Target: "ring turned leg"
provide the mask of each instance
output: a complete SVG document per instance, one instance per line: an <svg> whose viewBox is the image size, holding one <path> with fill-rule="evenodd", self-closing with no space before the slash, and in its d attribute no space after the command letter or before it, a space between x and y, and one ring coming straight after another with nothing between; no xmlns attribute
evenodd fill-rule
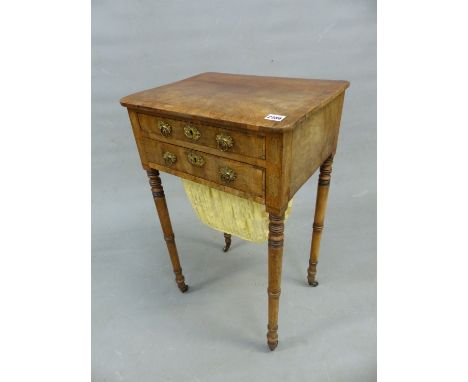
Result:
<svg viewBox="0 0 468 382"><path fill-rule="evenodd" d="M231 243L231 235L232 234L224 233L225 245L223 249L224 252L227 252L229 250Z"/></svg>
<svg viewBox="0 0 468 382"><path fill-rule="evenodd" d="M281 291L281 282L282 260L284 236L284 215L278 216L271 214L269 216L270 221L269 226L268 251L268 328L267 339L270 350L274 350L278 344L278 333L277 335L278 325L279 299Z"/></svg>
<svg viewBox="0 0 468 382"><path fill-rule="evenodd" d="M331 176L333 159L333 155L329 156L320 167L320 173L318 183L314 221L309 263L308 276L307 276L309 285L315 287L319 284L316 280L317 266L319 254L321 237L326 210L329 187Z"/></svg>
<svg viewBox="0 0 468 382"><path fill-rule="evenodd" d="M153 197L163 232L175 276L175 280L181 292L186 292L188 288L184 281L184 277L182 271L175 242L175 239L165 198L163 187L159 175L159 171L152 169L146 171L148 175Z"/></svg>

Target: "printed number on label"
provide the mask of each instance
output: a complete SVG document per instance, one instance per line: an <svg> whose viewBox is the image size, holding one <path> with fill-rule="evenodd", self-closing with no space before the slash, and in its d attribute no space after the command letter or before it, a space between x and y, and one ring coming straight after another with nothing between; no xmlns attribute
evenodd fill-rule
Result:
<svg viewBox="0 0 468 382"><path fill-rule="evenodd" d="M272 114L268 114L264 119L268 120L277 121L282 121L287 116Z"/></svg>

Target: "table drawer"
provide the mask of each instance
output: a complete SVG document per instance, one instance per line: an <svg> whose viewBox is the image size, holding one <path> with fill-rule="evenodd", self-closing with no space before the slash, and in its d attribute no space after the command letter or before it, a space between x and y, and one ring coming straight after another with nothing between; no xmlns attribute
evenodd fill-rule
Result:
<svg viewBox="0 0 468 382"><path fill-rule="evenodd" d="M264 170L260 168L244 163L216 156L199 151L193 150L159 141L146 138L142 138L142 145L145 152L146 159L150 162L213 182L221 185L239 190L248 194L262 198L264 197Z"/></svg>
<svg viewBox="0 0 468 382"><path fill-rule="evenodd" d="M201 150L203 146L217 149L221 152L240 154L244 156L261 159L265 159L265 140L264 136L243 133L233 130L208 125L193 121L187 121L163 118L144 114L138 114L138 117L141 129L149 134L151 138L156 139L162 137L176 141L189 142L200 146Z"/></svg>

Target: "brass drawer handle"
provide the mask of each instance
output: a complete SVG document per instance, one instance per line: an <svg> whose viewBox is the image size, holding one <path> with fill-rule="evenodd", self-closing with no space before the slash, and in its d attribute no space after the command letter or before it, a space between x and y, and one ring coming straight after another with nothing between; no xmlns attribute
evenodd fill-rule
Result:
<svg viewBox="0 0 468 382"><path fill-rule="evenodd" d="M227 167L221 167L219 170L219 174L221 181L225 182L223 183L228 183L232 182L237 178L237 174L231 168Z"/></svg>
<svg viewBox="0 0 468 382"><path fill-rule="evenodd" d="M177 160L177 158L175 154L169 152L165 152L163 155L163 159L164 159L166 165L168 166L172 166Z"/></svg>
<svg viewBox="0 0 468 382"><path fill-rule="evenodd" d="M192 151L191 151L187 153L187 158L190 163L195 166L202 167L205 163L205 159L200 155L199 155Z"/></svg>
<svg viewBox="0 0 468 382"><path fill-rule="evenodd" d="M216 135L216 140L218 148L221 151L227 151L233 147L234 143L233 138L226 134L223 133Z"/></svg>
<svg viewBox="0 0 468 382"><path fill-rule="evenodd" d="M184 127L184 133L186 137L195 141L199 139L201 135L201 134L197 128L195 126L191 125L188 125Z"/></svg>
<svg viewBox="0 0 468 382"><path fill-rule="evenodd" d="M172 128L170 124L166 122L162 121L159 121L159 127L161 134L165 137L166 137L170 136L172 132Z"/></svg>

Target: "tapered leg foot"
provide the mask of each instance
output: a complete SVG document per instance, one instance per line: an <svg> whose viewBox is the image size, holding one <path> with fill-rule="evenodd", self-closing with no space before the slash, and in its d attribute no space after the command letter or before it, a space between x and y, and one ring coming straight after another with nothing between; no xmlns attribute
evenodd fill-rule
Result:
<svg viewBox="0 0 468 382"><path fill-rule="evenodd" d="M224 233L225 245L223 248L223 251L226 252L228 251L231 245L231 234Z"/></svg>
<svg viewBox="0 0 468 382"><path fill-rule="evenodd" d="M183 293L189 289L185 282L181 267L171 223L167 206L164 192L160 177L159 176L159 171L150 168L147 172L155 205L156 207L167 247L175 276L175 280L180 291Z"/></svg>
<svg viewBox="0 0 468 382"><path fill-rule="evenodd" d="M317 262L313 263L315 262L310 261L309 264L307 279L308 279L308 284L313 287L317 287L319 283L318 282L316 279L316 275L317 271L316 272L317 266Z"/></svg>
<svg viewBox="0 0 468 382"><path fill-rule="evenodd" d="M180 271L174 271L175 276L175 280L179 289L182 293L184 293L189 290L189 286L185 284L185 280L183 274L182 275L182 270L180 267Z"/></svg>
<svg viewBox="0 0 468 382"><path fill-rule="evenodd" d="M268 346L271 351L275 350L278 344L278 336L277 332L278 328L278 325L271 327L273 326L268 325L267 342Z"/></svg>
<svg viewBox="0 0 468 382"><path fill-rule="evenodd" d="M311 246L309 264L307 277L309 285L313 287L319 286L316 280L317 267L319 255L321 236L323 229L325 215L332 169L333 156L328 157L320 167L320 173L318 183L313 229Z"/></svg>
<svg viewBox="0 0 468 382"><path fill-rule="evenodd" d="M276 342L268 342L268 346L271 351L275 350L278 344L278 340L274 341Z"/></svg>

